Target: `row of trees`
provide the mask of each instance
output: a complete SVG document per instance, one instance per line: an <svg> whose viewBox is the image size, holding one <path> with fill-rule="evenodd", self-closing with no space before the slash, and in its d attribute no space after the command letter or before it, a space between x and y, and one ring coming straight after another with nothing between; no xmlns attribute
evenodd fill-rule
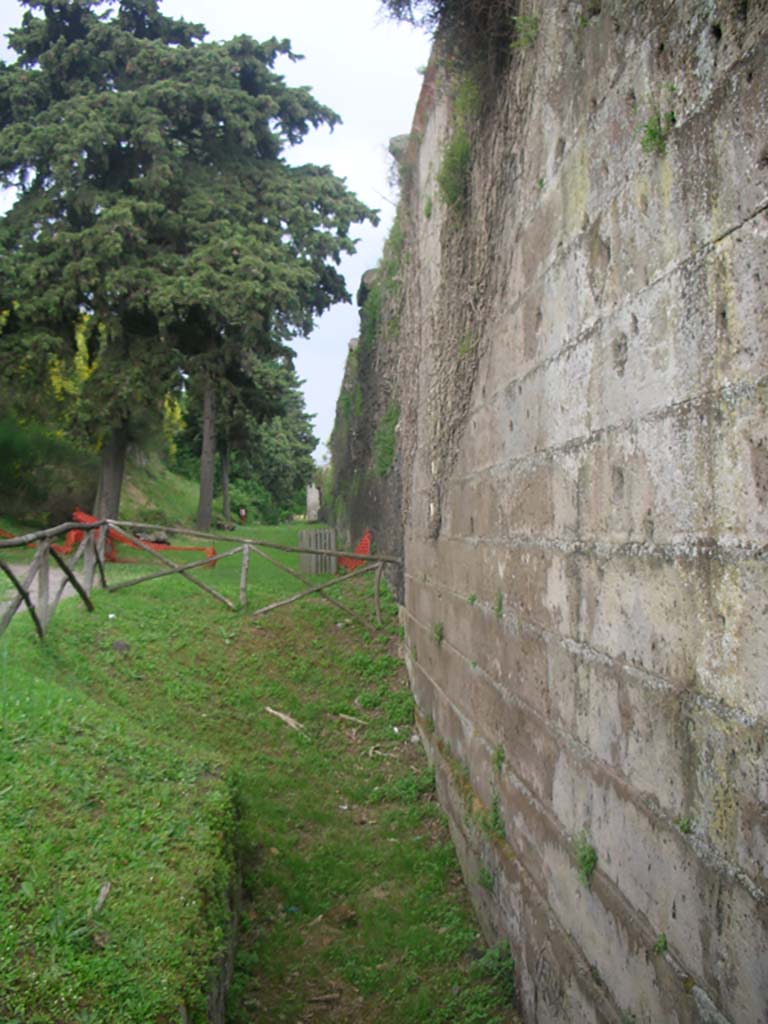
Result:
<svg viewBox="0 0 768 1024"><path fill-rule="evenodd" d="M296 59L287 40L260 43L244 35L223 43L205 42L205 27L162 15L156 0L120 0L113 10L94 0L22 0L28 9L8 40L18 59L0 67L0 182L17 197L0 224L0 311L0 390L34 416L45 407L53 366L70 373L79 359L78 385L69 399L69 427L101 448L96 514L117 516L127 446L149 422L157 422L170 394L198 397L201 441L199 526L211 525L215 453L219 450L225 483L233 451L244 449L270 417L296 415L299 396L289 339L310 332L314 317L336 301L349 299L338 265L342 253L354 251L351 225L375 217L326 166L290 166L283 155L314 127L335 125L339 118L304 88L289 87L274 68L279 57Z"/></svg>

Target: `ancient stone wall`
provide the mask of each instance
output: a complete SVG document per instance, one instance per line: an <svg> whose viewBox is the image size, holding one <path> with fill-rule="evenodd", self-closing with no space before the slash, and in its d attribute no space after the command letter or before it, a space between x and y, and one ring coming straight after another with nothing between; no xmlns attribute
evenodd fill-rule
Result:
<svg viewBox="0 0 768 1024"><path fill-rule="evenodd" d="M371 423L395 396L400 412L386 530L403 535L407 658L421 726L472 895L490 937L509 937L516 957L521 1008L528 1022L721 1022L763 1024L768 1018L768 427L768 4L759 0L609 0L523 4L535 29L473 118L467 200L449 208L436 182L455 120L456 79L433 65L417 115L401 215L404 241L386 343L368 352Z"/></svg>

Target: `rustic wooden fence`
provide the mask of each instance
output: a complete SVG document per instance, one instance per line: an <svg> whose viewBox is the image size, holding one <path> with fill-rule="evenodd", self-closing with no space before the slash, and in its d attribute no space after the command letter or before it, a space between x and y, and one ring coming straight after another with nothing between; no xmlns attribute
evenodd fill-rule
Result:
<svg viewBox="0 0 768 1024"><path fill-rule="evenodd" d="M27 606L38 634L41 639L67 586L71 586L89 610L94 611L90 596L97 568L102 587L107 587L105 571L104 550L106 531L100 528L105 522L86 524L70 522L45 530L10 539L0 539L0 555L6 549L36 545L36 552L29 566L12 566L4 559L0 557L0 568L17 592L10 599L0 619L0 636L4 632L23 603ZM72 530L81 531L83 536L74 551L68 556L59 551L54 543L57 537L65 537ZM51 561L61 572L61 578L51 588ZM78 578L77 569L81 562L82 567Z"/></svg>
<svg viewBox="0 0 768 1024"><path fill-rule="evenodd" d="M29 566L12 566L0 556L0 568L16 590L0 619L0 636L24 602L28 609L41 640L67 585L71 585L89 611L94 611L90 596L96 576L104 589L113 592L163 577L179 575L234 612L246 610L248 578L252 555L268 562L304 584L304 589L293 595L254 610L253 615L262 615L311 595L317 595L334 606L346 616L367 628L368 623L326 591L367 573L375 571L374 604L376 622L381 625L380 589L385 564L401 564L399 559L384 555L364 555L335 549L336 538L334 530L301 531L299 546L293 547L253 538L231 538L200 531L124 521L102 520L91 523L65 523L60 526L14 538L0 539L0 550L35 545L36 552ZM112 583L107 580L105 552L108 538L144 552L163 565L162 569ZM235 545L229 550L179 565L166 552L175 549L147 541L145 537L159 532ZM191 570L215 565L219 560L241 557L238 604L192 574ZM339 557L350 558L361 564L355 570L321 583L314 583L306 576L335 572ZM65 536L72 530L82 531L83 538L67 558L54 545L55 537ZM269 554L269 550L297 554L306 560L301 562L298 572ZM63 574L51 593L51 559Z"/></svg>

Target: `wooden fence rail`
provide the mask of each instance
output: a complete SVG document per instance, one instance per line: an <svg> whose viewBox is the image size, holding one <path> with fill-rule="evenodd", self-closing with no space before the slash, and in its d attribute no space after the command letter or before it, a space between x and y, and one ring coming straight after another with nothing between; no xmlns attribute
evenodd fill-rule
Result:
<svg viewBox="0 0 768 1024"><path fill-rule="evenodd" d="M88 523L74 522L8 539L0 539L0 554L8 549L37 545L36 553L28 566L11 565L0 557L0 572L8 578L15 591L6 601L0 601L0 636L4 633L22 604L26 605L41 640L67 587L71 586L89 611L95 610L90 596L97 571L101 587L111 593L152 580L173 576L181 576L232 611L245 610L247 603L247 583L252 553L304 584L304 590L290 597L258 608L252 614L261 615L311 595L316 595L334 606L348 618L367 628L367 622L326 591L368 572L375 571L374 601L376 621L381 624L380 588L385 564L400 564L400 559L384 555L365 555L336 550L336 535L333 529L302 531L295 547L254 538L230 538L201 531L108 519ZM182 564L173 562L157 543L149 544L139 534L159 531L236 545L229 550ZM107 533L113 541L123 542L142 551L163 565L162 569L110 584L106 572ZM191 574L191 570L215 565L219 560L242 555L237 604L211 586ZM362 568L322 583L311 583L307 575L336 574L338 557L348 557L364 564ZM55 539L74 530L84 535L67 559L54 544ZM270 555L264 549L301 555L299 572ZM58 581L52 588L50 559L61 572Z"/></svg>

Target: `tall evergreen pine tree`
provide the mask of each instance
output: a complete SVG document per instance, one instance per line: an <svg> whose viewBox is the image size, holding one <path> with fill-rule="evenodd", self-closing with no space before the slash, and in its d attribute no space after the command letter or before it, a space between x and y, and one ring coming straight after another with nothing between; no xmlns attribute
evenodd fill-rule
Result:
<svg viewBox="0 0 768 1024"><path fill-rule="evenodd" d="M204 448L211 464L201 466L200 526L210 523L216 398L228 368L254 354L270 360L286 351L290 337L310 330L315 315L348 295L337 268L341 253L354 251L351 225L375 217L327 167L290 167L282 155L313 127L337 124L338 115L316 101L308 89L289 87L274 68L280 56L296 59L287 40L260 43L244 35L224 43L206 43L204 27L161 15L156 0L121 0L113 14L93 0L23 0L28 12L9 38L17 61L0 67L0 184L17 190L16 203L0 223L0 308L11 311L0 339L0 370L24 388L45 386L50 356L74 356L76 327L86 331L91 372L84 387L79 421L101 444L102 458L97 513L116 516L126 449L137 422L159 409L164 393L180 386L184 373L200 379L206 406Z"/></svg>

